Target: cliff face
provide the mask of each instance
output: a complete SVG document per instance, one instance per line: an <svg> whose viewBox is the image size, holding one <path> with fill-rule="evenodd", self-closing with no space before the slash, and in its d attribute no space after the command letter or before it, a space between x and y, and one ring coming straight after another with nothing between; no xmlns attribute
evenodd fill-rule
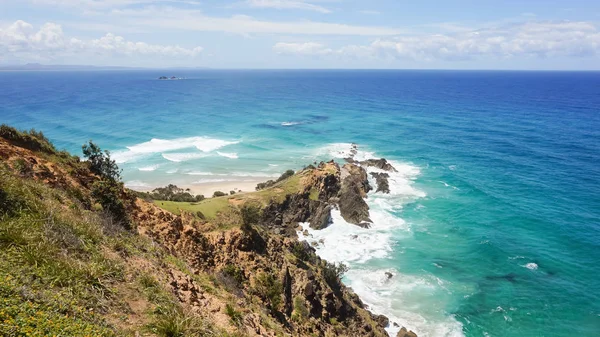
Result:
<svg viewBox="0 0 600 337"><path fill-rule="evenodd" d="M295 231L297 222L307 221L320 228L329 225L331 207L340 207L344 215L358 223L368 220L368 207L356 198L343 199L346 190L363 197L369 188L365 173L359 166L343 168L332 162L304 170L289 180L295 182L292 189L280 184L265 192L228 199L227 206L208 222L188 213L175 215L122 189L115 194L116 201L125 208L129 225L116 219L102 203L96 189L102 179L91 172L89 164L67 154L55 151L43 136L0 133L0 290L4 301L0 301L0 319L3 331L15 336L31 330L42 334L67 333L74 335L119 336L387 336L384 327L387 319L370 315L357 296L339 281L344 268L321 260L307 243L297 241Z"/></svg>

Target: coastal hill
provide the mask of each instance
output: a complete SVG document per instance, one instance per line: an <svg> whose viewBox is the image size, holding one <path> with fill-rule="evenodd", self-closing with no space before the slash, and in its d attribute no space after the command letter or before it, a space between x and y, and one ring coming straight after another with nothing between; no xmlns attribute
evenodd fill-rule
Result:
<svg viewBox="0 0 600 337"><path fill-rule="evenodd" d="M369 312L358 296L340 281L346 266L321 260L308 243L299 241L296 234L299 222L308 222L316 230L329 225L331 207L337 207L348 222L365 227L370 223L368 207L363 198L370 188L363 165L373 165L391 170L385 160L357 163L350 157L342 167L334 161L308 167L256 192L217 197L194 202L158 201L123 187L118 168L107 153L91 142L83 147L84 159L56 149L41 132L19 130L3 125L0 131L0 330L7 336L35 335L46 336L388 336L385 327L397 323ZM386 191L386 176L377 176L378 190ZM403 328L397 336L412 337L417 335Z"/></svg>

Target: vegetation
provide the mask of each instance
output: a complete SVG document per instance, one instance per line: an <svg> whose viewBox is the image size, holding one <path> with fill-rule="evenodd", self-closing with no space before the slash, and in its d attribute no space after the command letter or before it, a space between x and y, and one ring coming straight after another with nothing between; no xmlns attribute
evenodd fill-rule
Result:
<svg viewBox="0 0 600 337"><path fill-rule="evenodd" d="M213 194L213 198L226 196L227 194L221 191L215 191Z"/></svg>
<svg viewBox="0 0 600 337"><path fill-rule="evenodd" d="M49 154L56 154L57 150L41 131L37 131L34 129L27 131L20 131L12 127L2 124L0 127L0 136L18 146L34 151L40 151Z"/></svg>
<svg viewBox="0 0 600 337"><path fill-rule="evenodd" d="M226 304L225 310L226 314L230 317L232 324L239 327L242 326L243 322L243 317L242 313L236 310L235 309L230 303Z"/></svg>
<svg viewBox="0 0 600 337"><path fill-rule="evenodd" d="M283 291L283 286L281 282L274 274L262 272L258 274L255 278L255 282L254 289L258 296L260 297L268 303L272 311L277 311L281 304L281 298Z"/></svg>
<svg viewBox="0 0 600 337"><path fill-rule="evenodd" d="M271 180L265 181L267 182L257 184L256 189L257 191L265 189L269 187L271 187L278 183L287 179L294 175L296 173L292 170L288 170L282 174L276 181Z"/></svg>
<svg viewBox="0 0 600 337"><path fill-rule="evenodd" d="M309 316L309 311L303 299L299 297L294 297L293 303L293 307L292 320L297 321L295 322L300 322L308 318Z"/></svg>
<svg viewBox="0 0 600 337"><path fill-rule="evenodd" d="M325 261L322 269L322 273L325 280L331 288L335 290L339 290L341 286L341 279L348 270L348 268L345 264L341 263L332 263Z"/></svg>
<svg viewBox="0 0 600 337"><path fill-rule="evenodd" d="M90 164L91 171L105 179L111 181L115 181L117 182L121 180L121 172L115 161L110 158L110 153L107 149L103 152L99 146L95 144L90 140L88 144L84 144L82 147L83 154Z"/></svg>
<svg viewBox="0 0 600 337"><path fill-rule="evenodd" d="M205 199L204 195L192 195L190 189L184 189L172 184L167 185L167 186L155 189L150 192L137 192L138 196L144 199L149 200L171 201L180 202L199 202Z"/></svg>

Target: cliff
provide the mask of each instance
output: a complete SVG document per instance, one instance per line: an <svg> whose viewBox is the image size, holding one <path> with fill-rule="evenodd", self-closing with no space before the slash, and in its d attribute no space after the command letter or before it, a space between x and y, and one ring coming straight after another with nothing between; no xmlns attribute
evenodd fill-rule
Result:
<svg viewBox="0 0 600 337"><path fill-rule="evenodd" d="M60 152L39 132L21 132L2 125L0 130L0 331L9 336L26 335L129 336L386 336L387 318L369 313L358 297L340 281L345 266L332 264L319 258L308 244L296 239L297 222L309 222L315 229L329 225L331 207L339 207L345 219L358 225L369 226L368 207L363 198L370 189L366 173L360 165L351 162L341 167L333 161L307 168L267 189L252 193L208 199L193 205L201 212L182 211L177 203L152 202L139 198L120 184L117 173L105 174L111 161L100 152L86 162L65 152Z"/></svg>

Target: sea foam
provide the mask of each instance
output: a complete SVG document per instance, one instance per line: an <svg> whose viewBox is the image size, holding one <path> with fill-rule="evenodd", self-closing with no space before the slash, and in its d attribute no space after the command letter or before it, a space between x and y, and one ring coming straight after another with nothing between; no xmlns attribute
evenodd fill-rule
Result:
<svg viewBox="0 0 600 337"><path fill-rule="evenodd" d="M447 282L432 275L420 276L406 275L396 268L380 268L381 262L392 258L398 245L413 235L411 225L395 215L402 210L404 204L426 196L425 192L415 187L414 182L421 172L417 166L396 161L389 161L399 172L389 172L390 195L371 192L366 200L370 208L370 216L373 221L371 228L365 229L345 221L338 210L332 210L332 224L323 230L313 230L306 224L301 224L303 231L298 233L300 240L306 240L315 245L319 256L331 262L341 262L349 265L349 270L344 279L345 283L353 289L369 307L372 312L386 315L390 320L417 332L419 336L444 337L459 337L463 336L461 323L451 316L443 316L431 314L423 300L418 296L428 297L434 290L444 292ZM319 148L314 154L320 157L346 158L352 156L352 143L336 143ZM378 157L371 151L358 150L353 158L360 161ZM395 336L399 329L391 324L387 329L391 336ZM384 172L376 168L367 167L367 172ZM374 179L369 175L371 185L376 186ZM386 272L390 273L394 276L388 279Z"/></svg>
<svg viewBox="0 0 600 337"><path fill-rule="evenodd" d="M168 152L192 148L196 148L204 153L209 153L227 146L239 143L239 141L229 141L206 137L187 137L168 140L166 139L155 139L127 147L127 150L118 150L113 153L113 158L119 163L124 163L136 160L145 156L157 153L161 153L165 159L177 162L188 158L193 159L193 155L189 158L189 154L184 155L168 154Z"/></svg>

